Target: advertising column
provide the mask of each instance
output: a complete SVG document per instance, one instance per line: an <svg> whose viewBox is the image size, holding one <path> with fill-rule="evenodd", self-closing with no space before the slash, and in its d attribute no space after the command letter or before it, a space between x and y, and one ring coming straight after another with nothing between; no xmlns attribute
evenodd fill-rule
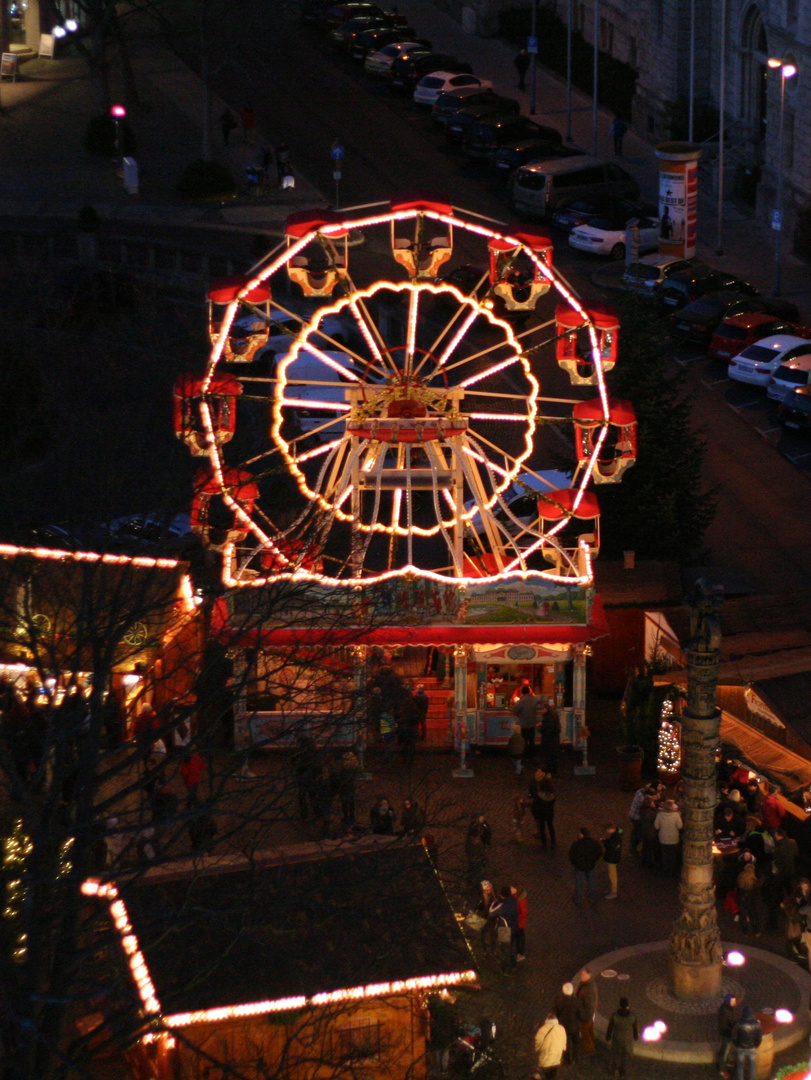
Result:
<svg viewBox="0 0 811 1080"><path fill-rule="evenodd" d="M660 163L659 190L659 240L658 249L660 254L671 255L681 258L691 258L696 254L697 234L698 166L701 149L690 143L682 142L667 142L657 146L656 153Z"/></svg>

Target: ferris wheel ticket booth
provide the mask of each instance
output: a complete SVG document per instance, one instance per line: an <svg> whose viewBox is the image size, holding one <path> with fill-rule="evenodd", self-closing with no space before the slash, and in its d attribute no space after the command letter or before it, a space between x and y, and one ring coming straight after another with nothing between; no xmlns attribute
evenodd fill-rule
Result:
<svg viewBox="0 0 811 1080"><path fill-rule="evenodd" d="M207 305L211 353L204 369L181 376L175 386L175 433L199 459L191 526L221 558L221 585L230 600L280 589L307 590L303 616L260 631L253 653L289 650L311 656L331 640L334 659L300 693L310 713L349 715L387 649L399 675L421 682L432 649L453 660L453 684L440 677L434 690L442 709L428 716L428 744L502 746L509 739L513 700L525 683L558 706L562 741L586 752L585 674L590 642L608 631L594 586L593 563L600 550L600 510L594 486L618 483L637 458L637 424L632 403L612 397L606 375L617 365L620 324L612 307L584 303L554 267L552 240L544 233L509 227L438 200L411 196L339 211L303 211L289 216L283 239L248 276L215 283ZM453 267L459 237L479 252L480 277L468 280L469 265ZM549 468L560 444L571 448L571 463L564 475ZM278 311L294 328L268 360L264 351L278 340ZM255 709L254 731L286 720ZM364 720L343 721L337 738L351 741ZM389 248L389 274L380 278L378 254ZM349 236L361 232L368 242L350 250ZM326 693L334 695L326 709L317 705Z"/></svg>

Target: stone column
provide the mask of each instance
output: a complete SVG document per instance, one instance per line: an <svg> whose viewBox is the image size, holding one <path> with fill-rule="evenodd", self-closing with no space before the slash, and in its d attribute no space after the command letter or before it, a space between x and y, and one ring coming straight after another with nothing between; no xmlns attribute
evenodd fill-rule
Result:
<svg viewBox="0 0 811 1080"><path fill-rule="evenodd" d="M683 1001L700 1001L720 994L723 957L716 915L713 856L713 817L717 799L715 754L720 735L720 712L715 704L720 647L719 599L699 580L689 601L691 638L687 651L688 670L687 706L682 716L683 748L683 860L679 893L682 910L672 929L670 944L670 963L674 994Z"/></svg>

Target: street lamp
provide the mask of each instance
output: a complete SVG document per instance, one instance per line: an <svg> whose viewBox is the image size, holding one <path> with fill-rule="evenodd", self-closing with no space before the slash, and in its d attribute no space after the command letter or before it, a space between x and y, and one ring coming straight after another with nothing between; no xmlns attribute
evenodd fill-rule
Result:
<svg viewBox="0 0 811 1080"><path fill-rule="evenodd" d="M772 227L775 232L774 296L780 296L781 278L780 255L783 208L784 139L785 88L787 79L793 77L797 71L796 65L777 58L769 58L767 62L769 68L775 70L779 69L781 78L778 141L777 186L775 205L772 216Z"/></svg>

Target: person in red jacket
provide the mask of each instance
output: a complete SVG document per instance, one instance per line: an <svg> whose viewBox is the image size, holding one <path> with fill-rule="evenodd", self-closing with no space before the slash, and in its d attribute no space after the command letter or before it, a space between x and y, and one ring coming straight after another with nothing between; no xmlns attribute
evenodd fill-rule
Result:
<svg viewBox="0 0 811 1080"><path fill-rule="evenodd" d="M779 800L777 792L778 790L774 784L768 784L768 794L764 798L761 807L761 815L765 826L772 832L780 828L785 815L785 811Z"/></svg>
<svg viewBox="0 0 811 1080"><path fill-rule="evenodd" d="M517 929L515 934L516 954L516 961L521 962L525 960L525 931L527 923L527 894L525 889L520 887L511 886L511 893L516 898L517 912Z"/></svg>
<svg viewBox="0 0 811 1080"><path fill-rule="evenodd" d="M186 752L180 767L180 773L187 791L187 805L191 806L197 801L197 790L205 775L206 765L205 759L198 753L192 753Z"/></svg>

